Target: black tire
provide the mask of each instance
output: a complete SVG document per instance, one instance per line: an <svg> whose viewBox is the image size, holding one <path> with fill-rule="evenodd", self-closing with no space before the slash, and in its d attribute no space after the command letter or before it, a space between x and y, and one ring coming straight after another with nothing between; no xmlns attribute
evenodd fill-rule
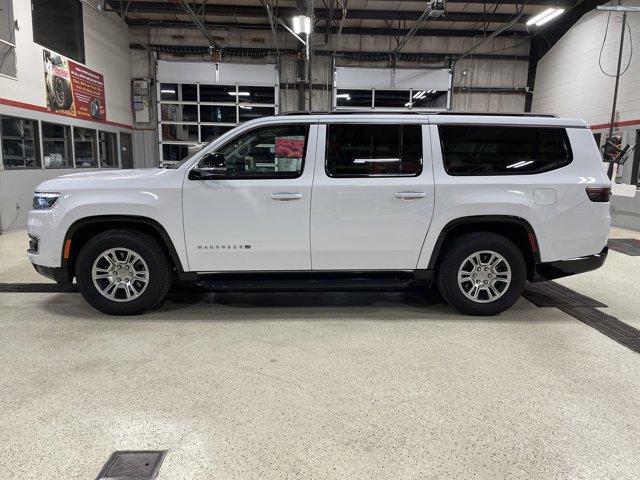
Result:
<svg viewBox="0 0 640 480"><path fill-rule="evenodd" d="M53 100L53 105L56 110L67 110L71 107L73 100L71 86L68 80L54 75L52 80L53 86L53 90L52 94Z"/></svg>
<svg viewBox="0 0 640 480"><path fill-rule="evenodd" d="M525 261L521 252L511 241L500 235L487 232L478 232L460 236L452 241L444 252L438 267L437 280L439 290L444 299L452 306L464 314L487 316L499 314L512 306L520 297L526 281L527 273ZM469 298L465 293L465 289L470 290L472 286L470 281L461 285L458 281L458 274L466 259L475 253L483 251L489 251L497 253L506 261L511 273L511 280L507 287L497 287L503 289L495 300L491 301L487 292L481 293L478 301ZM488 254L484 254L485 260ZM466 263L467 267L472 264Z"/></svg>
<svg viewBox="0 0 640 480"><path fill-rule="evenodd" d="M171 285L172 278L170 265L164 250L160 243L153 237L143 233L129 230L110 230L97 235L85 244L79 254L76 266L76 277L78 288L85 299L95 308L104 313L112 315L136 315L141 314L159 304L163 301ZM95 261L106 251L114 248L124 248L130 250L141 257L148 269L148 282L146 287L138 297L131 300L121 301L112 300L103 295L94 283L92 272Z"/></svg>

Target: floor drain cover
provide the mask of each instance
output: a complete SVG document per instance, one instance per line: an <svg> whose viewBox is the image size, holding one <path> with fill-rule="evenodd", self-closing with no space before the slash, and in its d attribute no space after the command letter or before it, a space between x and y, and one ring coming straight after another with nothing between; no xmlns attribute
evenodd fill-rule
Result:
<svg viewBox="0 0 640 480"><path fill-rule="evenodd" d="M581 294L552 281L545 281L547 282L531 283L527 284L523 293L524 297L539 307L606 307L606 305L594 299Z"/></svg>
<svg viewBox="0 0 640 480"><path fill-rule="evenodd" d="M103 467L96 480L152 480L156 477L167 451L116 451L110 457Z"/></svg>
<svg viewBox="0 0 640 480"><path fill-rule="evenodd" d="M636 239L628 238L623 238L621 239L609 239L608 245L612 250L631 256L640 256L640 240Z"/></svg>

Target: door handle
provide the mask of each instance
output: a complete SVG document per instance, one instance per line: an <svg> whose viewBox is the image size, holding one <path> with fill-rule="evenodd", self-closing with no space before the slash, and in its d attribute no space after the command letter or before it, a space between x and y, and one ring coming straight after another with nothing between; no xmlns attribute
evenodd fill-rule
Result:
<svg viewBox="0 0 640 480"><path fill-rule="evenodd" d="M279 201L287 201L298 200L302 198L302 194L300 193L273 193L270 195L271 199Z"/></svg>
<svg viewBox="0 0 640 480"><path fill-rule="evenodd" d="M408 200L424 198L426 197L426 193L424 192L416 192L409 191L405 192L396 192L394 195L395 198L398 198L404 200Z"/></svg>

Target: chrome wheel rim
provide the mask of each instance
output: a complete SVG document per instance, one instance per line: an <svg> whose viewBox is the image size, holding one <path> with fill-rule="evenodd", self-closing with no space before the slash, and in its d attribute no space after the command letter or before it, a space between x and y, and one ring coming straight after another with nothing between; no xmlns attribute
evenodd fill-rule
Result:
<svg viewBox="0 0 640 480"><path fill-rule="evenodd" d="M104 297L112 301L121 302L127 302L139 298L147 288L149 280L149 272L147 264L139 254L127 248L118 247L106 250L96 258L92 268L92 278L95 287Z"/></svg>
<svg viewBox="0 0 640 480"><path fill-rule="evenodd" d="M487 250L483 250L474 253L468 256L462 263L458 272L458 284L460 289L466 297L475 302L480 303L489 303L498 299L504 295L510 286L512 276L510 265L504 257L495 251Z"/></svg>

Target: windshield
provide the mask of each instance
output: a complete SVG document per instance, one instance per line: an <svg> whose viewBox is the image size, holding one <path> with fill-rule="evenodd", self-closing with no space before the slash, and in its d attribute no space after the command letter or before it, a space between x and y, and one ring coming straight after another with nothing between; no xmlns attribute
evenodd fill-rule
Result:
<svg viewBox="0 0 640 480"><path fill-rule="evenodd" d="M192 151L184 158L178 162L169 164L163 166L162 164L160 168L172 169L176 169L180 167L190 160L190 159L204 148L204 145L199 148Z"/></svg>

